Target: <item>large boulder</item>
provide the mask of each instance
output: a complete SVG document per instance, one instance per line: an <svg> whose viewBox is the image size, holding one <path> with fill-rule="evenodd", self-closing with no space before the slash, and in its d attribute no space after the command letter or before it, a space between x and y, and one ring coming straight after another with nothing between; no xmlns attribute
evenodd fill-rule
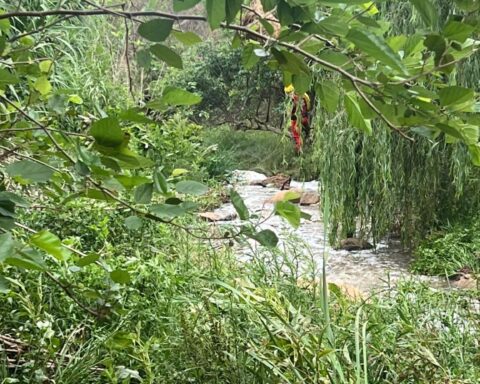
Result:
<svg viewBox="0 0 480 384"><path fill-rule="evenodd" d="M349 251L355 251L371 249L373 248L373 245L371 244L367 241L363 239L355 238L347 238L342 240L341 239L338 249L341 249Z"/></svg>

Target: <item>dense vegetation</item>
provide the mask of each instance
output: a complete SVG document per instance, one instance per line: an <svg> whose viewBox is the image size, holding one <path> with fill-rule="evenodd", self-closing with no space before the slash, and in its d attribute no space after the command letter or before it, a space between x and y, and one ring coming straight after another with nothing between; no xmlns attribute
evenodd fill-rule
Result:
<svg viewBox="0 0 480 384"><path fill-rule="evenodd" d="M291 237L279 247L277 234L258 225L238 194L225 190L233 169L248 169L270 174L286 173L300 180L320 180L323 218L332 243L352 233L375 242L395 232L415 256L412 271L446 277L466 268L474 275L480 273L479 211L480 206L479 79L479 2L471 0L392 1L234 0L137 1L120 6L114 1L0 0L0 383L477 383L480 378L480 323L478 290L433 289L426 283L403 281L367 297L351 297L321 274L306 245ZM282 88L292 82L298 93L309 92L313 101L313 138L296 154L289 132L291 101ZM213 227L198 219L196 213L222 204L230 198L243 222L236 227ZM273 213L293 224L303 215L292 203L282 200ZM250 260L238 259L238 246L250 248Z"/></svg>

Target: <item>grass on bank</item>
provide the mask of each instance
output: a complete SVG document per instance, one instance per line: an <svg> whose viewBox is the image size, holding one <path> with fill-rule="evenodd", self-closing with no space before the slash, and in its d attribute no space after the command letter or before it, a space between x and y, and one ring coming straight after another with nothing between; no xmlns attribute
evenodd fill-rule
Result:
<svg viewBox="0 0 480 384"><path fill-rule="evenodd" d="M110 308L101 319L93 319L69 299L59 287L37 272L3 271L9 277L12 290L0 299L0 333L18 341L19 352L0 351L0 383L226 383L469 383L475 383L480 375L479 314L474 310L476 293L433 290L422 284L407 282L366 302L353 302L334 289L329 296L333 339L328 338L319 287L306 288L297 284L298 279L307 280L317 273L310 255L301 253L303 246L292 240L282 249L261 249L247 262L238 262L231 246L205 243L169 226L146 223L141 231L124 231L121 213L72 204L52 210L43 210L27 218L31 226L52 226L62 238L88 252L102 247L105 257L102 262L109 270L118 267L127 268L133 281L125 285L115 284L108 279L108 273L95 263L80 269L61 264L51 266L58 278L71 283L82 302L96 308ZM311 266L307 271L300 271L299 264Z"/></svg>

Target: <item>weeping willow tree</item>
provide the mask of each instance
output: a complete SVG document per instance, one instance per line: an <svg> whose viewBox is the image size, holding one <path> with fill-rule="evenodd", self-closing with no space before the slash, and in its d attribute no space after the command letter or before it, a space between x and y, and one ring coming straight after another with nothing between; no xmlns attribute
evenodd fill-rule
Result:
<svg viewBox="0 0 480 384"><path fill-rule="evenodd" d="M325 108L316 108L315 116L316 134L314 145L315 159L319 165L323 191L323 199L329 201L331 212L331 228L330 239L332 243L354 233L361 237L372 238L376 242L387 234L398 233L405 245L411 246L429 231L447 222L460 220L479 211L480 203L480 169L472 164L466 146L462 143L447 143L445 137L434 139L418 128L414 143L409 142L381 123L374 123L375 136L368 136L352 128L348 121L344 106L340 104L334 113L325 112ZM420 18L413 9L410 2L406 0L381 2L380 12L386 19L392 21L389 35L394 36L404 33L412 33L421 26ZM457 67L453 82L458 85L479 89L480 69L480 56L476 54ZM439 24L446 20L454 6L451 0L437 0L436 5L440 15ZM340 79L323 70L315 74L323 79L328 77L339 85Z"/></svg>

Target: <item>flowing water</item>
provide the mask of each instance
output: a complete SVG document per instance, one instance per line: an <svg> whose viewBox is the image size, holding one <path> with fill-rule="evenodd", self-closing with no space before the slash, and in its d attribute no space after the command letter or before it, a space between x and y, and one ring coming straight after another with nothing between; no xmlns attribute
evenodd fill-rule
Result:
<svg viewBox="0 0 480 384"><path fill-rule="evenodd" d="M278 235L281 241L293 236L300 240L298 244L300 251L310 256L317 266L320 272L326 243L327 259L326 271L329 281L339 284L344 284L355 287L364 292L374 289L381 289L401 278L408 278L425 281L437 287L446 285L441 279L424 276L412 275L408 268L411 258L410 254L402 250L399 243L385 242L378 243L375 249L351 252L343 250L333 250L324 239L324 226L318 205L300 207L301 210L311 215L311 220L302 219L300 227L296 229L289 225L284 219L271 214L273 209L273 204L267 201L279 190L273 187L266 187L249 185L251 181L265 179L264 175L248 171L234 171L233 186L243 199L251 214L259 215L260 229L271 229ZM291 187L298 187L306 191L318 192L318 182L299 183L292 181ZM215 211L219 216L232 217L235 211L231 203L227 203ZM218 222L220 225L239 224L239 219ZM238 251L243 257L248 257L248 249L243 249Z"/></svg>

